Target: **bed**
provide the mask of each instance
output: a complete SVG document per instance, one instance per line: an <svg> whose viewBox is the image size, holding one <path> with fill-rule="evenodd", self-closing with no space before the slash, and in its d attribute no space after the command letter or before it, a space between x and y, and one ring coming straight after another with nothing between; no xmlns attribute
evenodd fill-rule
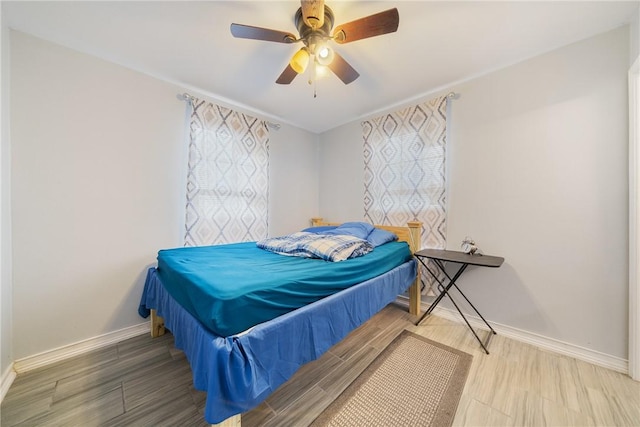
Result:
<svg viewBox="0 0 640 427"><path fill-rule="evenodd" d="M396 266L371 273L355 284L344 283L334 277L330 280L311 279L314 286L321 282L331 283L332 290L326 295L316 295L310 303L297 290L305 274L296 265L314 260L275 255L283 265L279 270L298 271L301 280L285 275L283 279L292 281L270 298L256 291L249 297L240 296L220 304L206 302L202 292L184 289L198 287L199 280L205 280L208 273L188 265L186 275L197 277L188 283L167 273L172 263L185 264L179 255L187 252L189 261L197 264L210 262L204 249L183 248L159 255L158 268L149 268L138 312L144 317L151 316L151 335L163 335L165 326L173 333L176 347L184 351L192 368L195 388L207 392L205 418L209 423L230 426L240 426L240 414L258 405L297 371L300 366L317 358L409 288L410 305L409 312L419 315L420 291L417 279L417 264L411 255L419 249L421 222L410 222L407 227L375 226L398 236L398 241L378 247L369 254L343 262L333 263L315 260L315 264L331 264L348 276L351 268L371 256L375 265L382 265L395 247L402 246L409 255ZM246 250L238 257L249 271L261 271L262 256L241 243L231 249ZM325 222L320 218L312 218L312 227L336 227L341 224ZM267 301L269 310L261 309L256 300ZM281 304L273 304L274 301L287 301Z"/></svg>

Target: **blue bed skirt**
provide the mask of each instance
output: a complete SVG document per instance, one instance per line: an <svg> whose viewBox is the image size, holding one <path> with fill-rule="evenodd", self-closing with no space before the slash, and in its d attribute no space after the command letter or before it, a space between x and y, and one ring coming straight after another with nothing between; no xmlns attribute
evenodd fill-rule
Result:
<svg viewBox="0 0 640 427"><path fill-rule="evenodd" d="M177 303L165 289L155 268L149 268L138 312L144 318L150 314L150 309L156 309L159 316L163 317L167 328L173 333L176 347L184 351L190 363L193 374L195 388L207 392L205 418L208 423L219 423L232 416L252 409L263 401L282 384L288 380L302 365L318 358L331 347L407 290L416 277L416 262L412 260L382 275L351 287L338 293L237 334L227 337L218 336L209 331Z"/></svg>

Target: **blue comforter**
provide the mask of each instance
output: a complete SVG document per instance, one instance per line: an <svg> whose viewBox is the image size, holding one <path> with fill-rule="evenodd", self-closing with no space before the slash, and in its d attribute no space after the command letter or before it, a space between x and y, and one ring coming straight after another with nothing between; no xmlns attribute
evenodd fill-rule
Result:
<svg viewBox="0 0 640 427"><path fill-rule="evenodd" d="M239 333L253 326L277 317L359 283L378 276L411 259L411 254L408 245L403 242L391 242L378 247L366 255L336 263L328 262L323 260L285 256L266 251L257 247L255 242L202 247L191 247L161 250L158 255L158 273L165 287L172 297L207 328L218 335L225 337Z"/></svg>

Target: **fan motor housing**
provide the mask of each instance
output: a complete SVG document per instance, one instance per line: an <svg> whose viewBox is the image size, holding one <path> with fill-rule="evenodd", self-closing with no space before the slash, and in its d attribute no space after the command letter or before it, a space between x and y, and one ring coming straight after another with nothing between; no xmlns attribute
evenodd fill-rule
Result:
<svg viewBox="0 0 640 427"><path fill-rule="evenodd" d="M330 39L330 32L333 27L334 21L334 15L331 9L325 5L324 8L324 21L323 25L315 30L304 22L302 8L298 8L295 17L295 25L300 35L300 39L308 46L310 39Z"/></svg>

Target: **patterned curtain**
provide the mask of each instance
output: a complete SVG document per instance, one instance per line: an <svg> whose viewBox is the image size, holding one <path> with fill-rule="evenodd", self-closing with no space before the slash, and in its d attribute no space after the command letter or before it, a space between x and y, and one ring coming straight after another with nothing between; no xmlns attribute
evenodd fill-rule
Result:
<svg viewBox="0 0 640 427"><path fill-rule="evenodd" d="M444 248L446 242L445 175L446 115L447 96L442 96L412 107L363 122L365 173L365 219L375 224L404 225L407 221L418 220L423 222L421 248Z"/></svg>
<svg viewBox="0 0 640 427"><path fill-rule="evenodd" d="M193 98L190 126L185 233L185 246L195 246L258 240L267 237L268 226L269 144L269 133L265 122L227 108Z"/></svg>

